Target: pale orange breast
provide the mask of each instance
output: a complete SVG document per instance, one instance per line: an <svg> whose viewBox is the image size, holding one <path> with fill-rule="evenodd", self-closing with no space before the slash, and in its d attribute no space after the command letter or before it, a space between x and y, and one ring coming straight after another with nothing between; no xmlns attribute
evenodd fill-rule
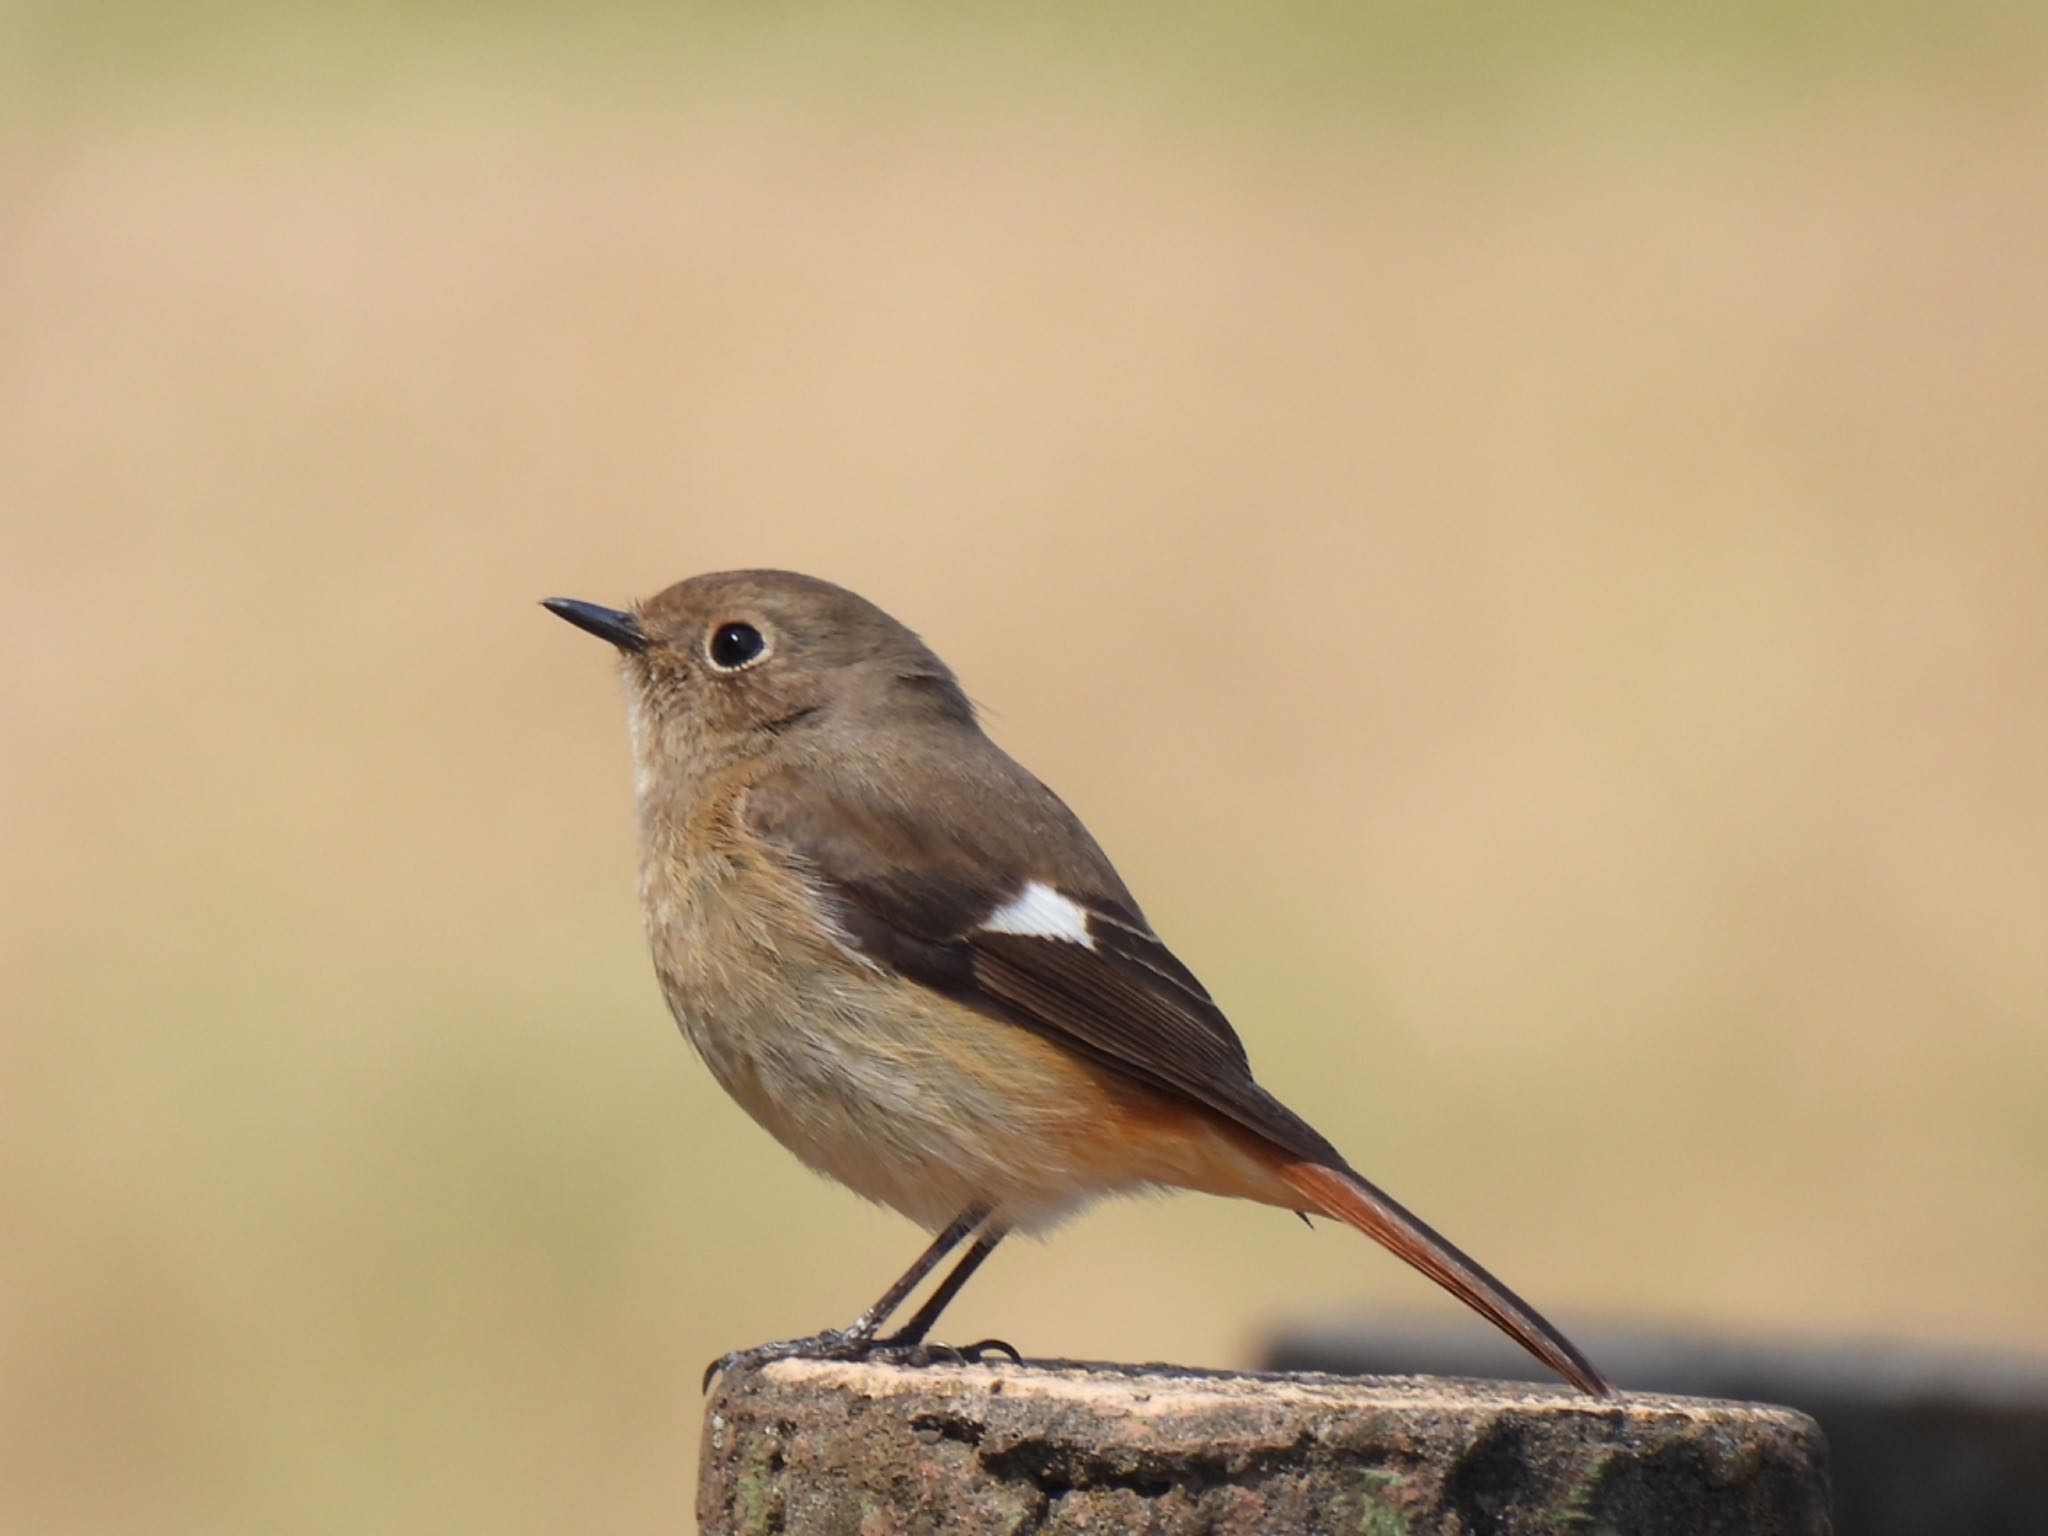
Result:
<svg viewBox="0 0 2048 1536"><path fill-rule="evenodd" d="M715 1076L746 1112L809 1166L929 1227L941 1227L970 1205L988 1204L1021 1229L1047 1226L1101 1195L1167 1185L1290 1205L1296 1199L1213 1113L1141 1084L1018 1025L973 1010L858 957L837 939L798 877L736 824L733 794L700 800L686 838L643 850L649 940L664 993L683 1031Z"/></svg>

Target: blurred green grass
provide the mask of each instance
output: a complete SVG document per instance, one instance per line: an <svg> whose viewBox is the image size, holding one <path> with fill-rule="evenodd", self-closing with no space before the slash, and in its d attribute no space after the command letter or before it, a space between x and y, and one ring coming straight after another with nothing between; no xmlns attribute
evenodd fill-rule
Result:
<svg viewBox="0 0 2048 1536"><path fill-rule="evenodd" d="M1091 820L1160 925L1238 1018L1263 1077L1378 1176L1566 1322L1609 1313L2048 1346L2038 1302L2048 1003L2048 629L2040 617L2048 348L2039 7L1274 8L604 7L0 8L0 559L5 865L1 868L0 1529L671 1529L686 1524L701 1362L730 1345L843 1318L904 1262L916 1235L807 1177L720 1098L663 1017L636 934L622 720L604 660L532 605L551 591L619 602L696 569L777 562L845 580L919 625L989 707L992 729ZM961 1303L958 1326L1045 1352L1236 1362L1283 1309L1450 1305L1357 1241L1211 1201L1116 1207L999 1260Z"/></svg>
<svg viewBox="0 0 2048 1536"><path fill-rule="evenodd" d="M1290 0L1256 6L1198 3L944 5L918 0L756 5L738 0L617 0L572 9L544 0L389 0L379 5L239 0L73 6L46 0L12 0L0 9L0 73L16 101L199 83L265 99L277 85L342 87L474 64L545 63L549 72L602 70L597 91L647 77L684 84L735 65L871 85L879 72L1008 87L1036 75L1103 87L1123 99L1159 97L1202 112L1367 110L1447 101L1466 115L1518 110L1526 97L1650 89L1668 111L1687 82L1711 99L1748 101L1885 77L2032 92L2039 82L2029 65L2048 25L2026 0L1972 0L1956 5L1747 0L1715 6L1582 0L1536 8L1500 0L1456 6Z"/></svg>

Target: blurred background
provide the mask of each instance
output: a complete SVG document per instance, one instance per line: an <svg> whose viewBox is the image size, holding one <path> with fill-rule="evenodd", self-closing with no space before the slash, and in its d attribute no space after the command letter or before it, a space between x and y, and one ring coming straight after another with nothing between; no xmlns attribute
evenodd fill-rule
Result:
<svg viewBox="0 0 2048 1536"><path fill-rule="evenodd" d="M722 1098L664 1015L638 935L622 705L606 654L534 606L549 593L620 603L707 568L786 565L849 584L918 627L986 705L990 730L1073 803L1244 1032L1265 1082L1570 1330L1609 1321L2048 1349L2048 942L2048 10L2033 4L1031 5L62 4L0 0L0 826L0 1528L14 1533L686 1529L705 1360L728 1347L844 1321L910 1259L920 1235L805 1173ZM953 1313L956 1337L1001 1333L1031 1353L1242 1365L1277 1319L1350 1307L1484 1329L1361 1238L1249 1207L1193 1199L1116 1205L999 1257Z"/></svg>

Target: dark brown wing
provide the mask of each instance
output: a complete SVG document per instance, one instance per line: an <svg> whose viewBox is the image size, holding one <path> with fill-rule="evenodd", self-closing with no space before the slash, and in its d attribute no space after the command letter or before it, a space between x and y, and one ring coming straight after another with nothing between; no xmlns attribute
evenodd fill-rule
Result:
<svg viewBox="0 0 2048 1536"><path fill-rule="evenodd" d="M941 790L914 808L895 803L891 792L826 772L783 772L753 787L746 813L753 832L793 856L808 874L832 918L858 953L922 985L1042 1035L1141 1081L1207 1106L1304 1160L1344 1167L1332 1146L1255 1083L1237 1033L1197 979L1158 939L1085 829L1049 791L979 737L989 755L947 756ZM896 777L930 786L929 770Z"/></svg>
<svg viewBox="0 0 2048 1536"><path fill-rule="evenodd" d="M830 916L859 954L918 983L1052 1040L1149 1085L1207 1107L1263 1138L1290 1160L1279 1170L1311 1209L1347 1221L1429 1276L1586 1390L1603 1395L1613 1390L1560 1333L1481 1267L1346 1165L1334 1147L1255 1084L1236 1034L1200 984L1161 944L1086 831L1050 793L977 734L917 764L890 762L888 777L870 783L826 761L815 771L778 774L749 791L748 819L755 832L804 866ZM901 803L902 785L927 791L915 809Z"/></svg>

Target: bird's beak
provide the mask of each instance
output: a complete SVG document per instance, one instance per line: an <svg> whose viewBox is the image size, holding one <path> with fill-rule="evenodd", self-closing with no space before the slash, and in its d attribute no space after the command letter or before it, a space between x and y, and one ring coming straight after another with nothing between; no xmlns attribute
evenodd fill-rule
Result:
<svg viewBox="0 0 2048 1536"><path fill-rule="evenodd" d="M543 600L542 606L566 621L613 644L623 650L637 653L646 650L650 640L631 613L573 599L550 598Z"/></svg>

